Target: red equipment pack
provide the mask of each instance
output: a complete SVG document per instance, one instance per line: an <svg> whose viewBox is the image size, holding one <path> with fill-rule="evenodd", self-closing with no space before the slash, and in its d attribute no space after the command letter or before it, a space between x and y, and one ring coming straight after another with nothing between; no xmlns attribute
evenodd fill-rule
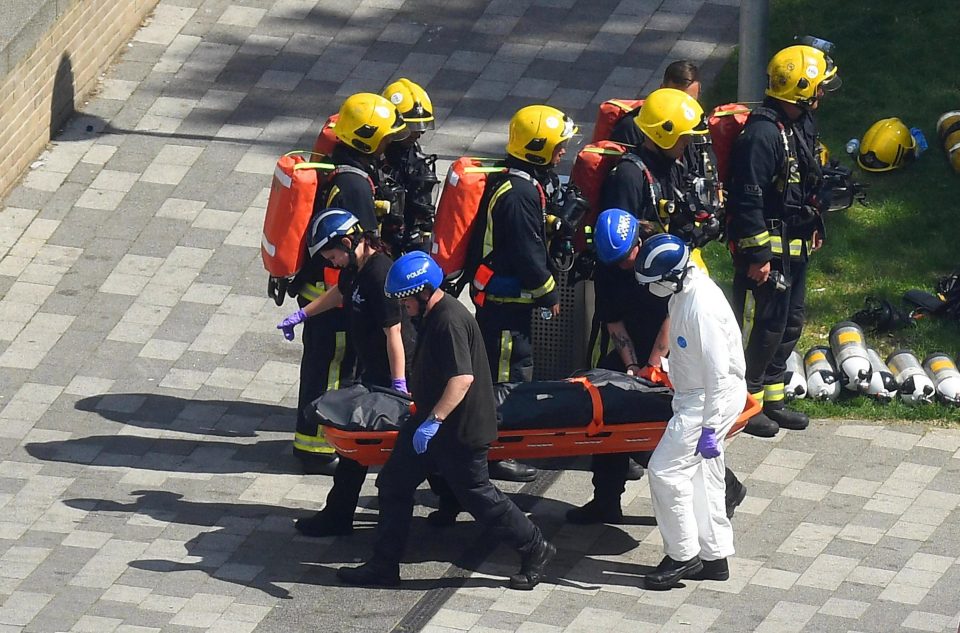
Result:
<svg viewBox="0 0 960 633"><path fill-rule="evenodd" d="M320 156L330 156L332 153L338 141L335 131L335 126L340 114L336 113L329 116L321 128L313 148L313 153Z"/></svg>
<svg viewBox="0 0 960 633"><path fill-rule="evenodd" d="M729 175L731 154L734 143L746 124L751 112L750 107L736 103L731 103L718 106L712 110L707 119L712 145L716 158L718 176L721 183L726 183Z"/></svg>
<svg viewBox="0 0 960 633"><path fill-rule="evenodd" d="M454 279L464 271L472 233L477 220L480 203L489 174L507 171L503 161L499 159L468 157L461 157L451 164L437 203L430 253L433 258L443 270L448 279Z"/></svg>
<svg viewBox="0 0 960 633"><path fill-rule="evenodd" d="M624 116L643 105L644 99L635 100L623 99L610 99L600 104L597 119L594 127L593 136L590 143L595 144L602 140L609 140L616 125Z"/></svg>
<svg viewBox="0 0 960 633"><path fill-rule="evenodd" d="M606 139L584 146L578 153L570 174L570 182L578 187L582 196L589 202L589 208L580 222L574 245L575 250L579 252L586 247L585 227L593 227L600 212L599 205L600 195L604 180L614 166L618 164L626 151L626 146Z"/></svg>

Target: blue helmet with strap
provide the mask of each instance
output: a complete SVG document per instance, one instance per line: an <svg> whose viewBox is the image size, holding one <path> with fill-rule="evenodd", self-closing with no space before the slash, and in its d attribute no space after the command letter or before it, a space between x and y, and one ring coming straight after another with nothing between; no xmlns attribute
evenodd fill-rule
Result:
<svg viewBox="0 0 960 633"><path fill-rule="evenodd" d="M327 250L339 244L339 238L359 231L359 220L351 213L345 209L331 207L322 210L311 219L307 248L311 257L321 250Z"/></svg>
<svg viewBox="0 0 960 633"><path fill-rule="evenodd" d="M427 288L434 290L440 288L444 278L443 270L427 253L420 251L413 251L403 255L395 261L388 272L384 287L385 295L392 298L400 298L412 296Z"/></svg>
<svg viewBox="0 0 960 633"><path fill-rule="evenodd" d="M646 239L640 249L635 265L635 274L637 281L641 284L653 284L663 281L677 283L677 289L673 292L679 292L686 272L690 265L689 250L685 242L680 238L671 234L661 233Z"/></svg>
<svg viewBox="0 0 960 633"><path fill-rule="evenodd" d="M600 262L607 265L616 263L627 257L638 242L639 222L633 215L624 209L616 208L604 210L598 217L594 233L594 241L597 257Z"/></svg>

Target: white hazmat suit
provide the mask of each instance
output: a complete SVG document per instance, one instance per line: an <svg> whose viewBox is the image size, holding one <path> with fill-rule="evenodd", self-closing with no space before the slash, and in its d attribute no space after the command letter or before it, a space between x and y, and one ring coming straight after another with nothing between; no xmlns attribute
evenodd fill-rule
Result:
<svg viewBox="0 0 960 633"><path fill-rule="evenodd" d="M649 478L653 507L667 556L676 561L686 561L696 556L707 561L723 559L734 554L732 527L725 511L725 501L723 440L743 409L747 396L744 355L741 345L741 334L734 315L721 289L700 269L692 267L687 274L681 290L669 299L670 336L669 375L675 390L672 407L674 413L649 463ZM695 453L702 427L714 428L721 454L712 460Z"/></svg>

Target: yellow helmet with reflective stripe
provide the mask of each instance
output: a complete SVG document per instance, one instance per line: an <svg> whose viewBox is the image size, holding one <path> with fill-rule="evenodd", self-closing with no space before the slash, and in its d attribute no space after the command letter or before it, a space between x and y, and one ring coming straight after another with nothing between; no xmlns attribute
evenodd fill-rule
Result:
<svg viewBox="0 0 960 633"><path fill-rule="evenodd" d="M572 119L559 110L548 105L533 105L522 108L514 114L510 122L508 139L506 150L509 155L536 165L547 165L552 161L554 152L557 146L571 138L578 130Z"/></svg>
<svg viewBox="0 0 960 633"><path fill-rule="evenodd" d="M781 50L772 57L767 67L768 85L764 94L785 102L803 105L811 105L818 99L818 90L821 86L824 91L833 91L840 87L841 82L832 59L819 49L805 45L794 45Z"/></svg>
<svg viewBox="0 0 960 633"><path fill-rule="evenodd" d="M708 130L705 122L703 109L693 97L682 91L671 88L661 88L650 94L633 120L645 136L662 149L670 149L674 147L681 136L706 134Z"/></svg>
<svg viewBox="0 0 960 633"><path fill-rule="evenodd" d="M388 136L402 137L408 132L406 124L395 106L388 100L382 96L370 93L357 93L347 98L341 107L335 129L336 136L343 143L365 154L375 154L382 142Z"/></svg>
<svg viewBox="0 0 960 633"><path fill-rule="evenodd" d="M893 117L877 121L866 132L861 142L857 159L859 166L865 170L873 172L881 172L890 171L902 166L916 157L917 140L906 126L899 118Z"/></svg>
<svg viewBox="0 0 960 633"><path fill-rule="evenodd" d="M381 95L388 99L397 108L408 127L413 131L423 131L435 128L435 121L432 103L426 91L418 84L406 78L400 78L386 87Z"/></svg>

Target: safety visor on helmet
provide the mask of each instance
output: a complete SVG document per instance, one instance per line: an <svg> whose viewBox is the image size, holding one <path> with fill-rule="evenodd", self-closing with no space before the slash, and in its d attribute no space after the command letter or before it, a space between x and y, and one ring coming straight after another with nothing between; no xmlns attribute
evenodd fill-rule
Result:
<svg viewBox="0 0 960 633"><path fill-rule="evenodd" d="M832 59L828 56L824 55L826 66L824 73L824 79L821 81L820 86L824 92L833 92L839 89L842 85L842 80L838 73L838 70Z"/></svg>

